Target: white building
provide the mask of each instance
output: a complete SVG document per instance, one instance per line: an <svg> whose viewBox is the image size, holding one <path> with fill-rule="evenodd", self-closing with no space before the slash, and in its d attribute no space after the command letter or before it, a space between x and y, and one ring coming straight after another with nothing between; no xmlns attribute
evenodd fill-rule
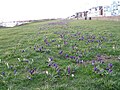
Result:
<svg viewBox="0 0 120 90"><path fill-rule="evenodd" d="M119 1L115 1L111 4L106 6L98 6L90 8L88 11L80 12L76 13L76 17L80 18L91 17L98 17L111 16L119 16L120 14L120 0Z"/></svg>
<svg viewBox="0 0 120 90"><path fill-rule="evenodd" d="M104 16L111 16L111 6L104 6L104 11L103 9L104 13Z"/></svg>
<svg viewBox="0 0 120 90"><path fill-rule="evenodd" d="M112 16L116 16L120 15L120 1L114 1L111 5L111 14Z"/></svg>
<svg viewBox="0 0 120 90"><path fill-rule="evenodd" d="M88 17L99 17L103 16L103 6L97 6L99 7L94 7L88 10Z"/></svg>

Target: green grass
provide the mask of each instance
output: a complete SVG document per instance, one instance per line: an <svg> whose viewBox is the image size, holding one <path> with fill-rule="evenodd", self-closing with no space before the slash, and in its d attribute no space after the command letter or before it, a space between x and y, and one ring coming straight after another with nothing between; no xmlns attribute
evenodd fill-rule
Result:
<svg viewBox="0 0 120 90"><path fill-rule="evenodd" d="M119 22L109 21L97 21L93 20L89 21L79 20L65 20L61 21L55 20L57 21L49 21L33 23L25 25L12 28L0 28L0 90L119 90L120 84L120 62L117 58L120 57L120 27ZM99 72L93 70L95 66L99 69ZM105 68L109 67L112 72L108 72ZM113 68L108 66L109 62L113 64ZM49 62L48 59L53 57L53 60ZM94 59L95 65L92 65L91 63ZM55 68L54 64L58 64L57 69ZM51 62L53 66L48 66ZM34 70L31 75L30 70ZM65 57L67 53L70 56ZM70 66L70 72L67 70ZM98 58L102 59L99 62ZM83 63L79 63L82 61L83 59ZM67 43L68 44L64 44L64 42ZM101 63L101 61L104 62L105 63ZM61 70L58 72L56 71Z"/></svg>

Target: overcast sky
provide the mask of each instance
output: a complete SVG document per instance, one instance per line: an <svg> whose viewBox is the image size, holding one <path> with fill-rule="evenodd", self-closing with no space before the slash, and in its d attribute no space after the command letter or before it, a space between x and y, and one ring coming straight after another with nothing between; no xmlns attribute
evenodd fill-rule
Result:
<svg viewBox="0 0 120 90"><path fill-rule="evenodd" d="M65 18L69 16L74 14L76 12L82 11L98 5L105 5L110 4L112 0L0 0L0 21L7 21L20 20L37 19L54 18Z"/></svg>

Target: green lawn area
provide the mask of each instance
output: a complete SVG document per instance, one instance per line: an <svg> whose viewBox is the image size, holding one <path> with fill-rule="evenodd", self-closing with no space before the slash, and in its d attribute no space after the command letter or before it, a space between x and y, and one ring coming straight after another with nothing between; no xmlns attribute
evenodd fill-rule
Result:
<svg viewBox="0 0 120 90"><path fill-rule="evenodd" d="M0 28L0 90L119 90L120 88L120 22L111 21L83 20L56 20L52 21L49 21L32 23L25 25L12 28Z"/></svg>

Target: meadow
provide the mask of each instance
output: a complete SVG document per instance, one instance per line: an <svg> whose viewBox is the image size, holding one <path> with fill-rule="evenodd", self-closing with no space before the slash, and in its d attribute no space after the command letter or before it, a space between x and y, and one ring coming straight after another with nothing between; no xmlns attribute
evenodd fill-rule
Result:
<svg viewBox="0 0 120 90"><path fill-rule="evenodd" d="M39 22L27 24L22 26L18 26L13 28L0 28L0 90L119 90L120 88L120 22L113 21L81 20L53 20L51 21Z"/></svg>

